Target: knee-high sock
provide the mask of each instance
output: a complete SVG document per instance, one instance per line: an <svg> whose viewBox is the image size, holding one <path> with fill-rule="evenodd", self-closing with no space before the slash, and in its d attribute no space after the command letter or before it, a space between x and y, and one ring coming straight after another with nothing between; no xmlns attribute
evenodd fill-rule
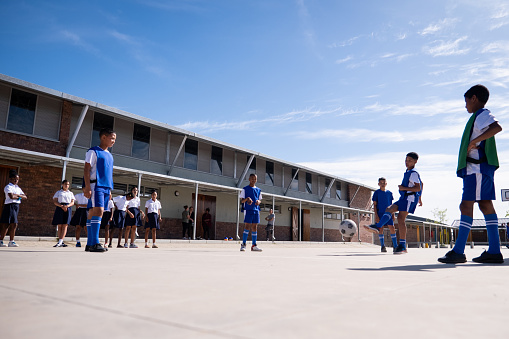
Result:
<svg viewBox="0 0 509 339"><path fill-rule="evenodd" d="M406 249L406 239L400 239L399 244L400 245L404 248Z"/></svg>
<svg viewBox="0 0 509 339"><path fill-rule="evenodd" d="M470 232L473 220L473 218L469 216L463 215L461 215L460 222L460 224L457 237L456 242L453 248L454 251L459 254L463 254L466 244L467 239Z"/></svg>
<svg viewBox="0 0 509 339"><path fill-rule="evenodd" d="M392 243L394 248L396 248L398 244L397 242L397 238L396 233L392 234L391 233L391 237Z"/></svg>
<svg viewBox="0 0 509 339"><path fill-rule="evenodd" d="M387 224L392 217L392 214L388 212L385 212L381 219L380 219L379 223L376 224L376 227L380 228Z"/></svg>
<svg viewBox="0 0 509 339"><path fill-rule="evenodd" d="M91 219L87 219L86 223L87 231L87 246L91 246Z"/></svg>
<svg viewBox="0 0 509 339"><path fill-rule="evenodd" d="M246 244L249 233L249 230L245 229L244 228L243 235L243 244Z"/></svg>
<svg viewBox="0 0 509 339"><path fill-rule="evenodd" d="M484 215L486 224L488 238L489 246L487 253L494 254L500 253L500 242L498 228L498 218L496 213L494 214Z"/></svg>
<svg viewBox="0 0 509 339"><path fill-rule="evenodd" d="M257 231L251 233L252 237L252 244L253 246L256 245L257 239Z"/></svg>
<svg viewBox="0 0 509 339"><path fill-rule="evenodd" d="M99 234L100 226L102 218L98 216L93 216L91 220L91 233L93 234L89 234L89 239L91 238L92 243L91 244L92 246L99 243Z"/></svg>
<svg viewBox="0 0 509 339"><path fill-rule="evenodd" d="M382 247L386 246L384 244L384 236L383 234L379 234L379 238L381 247Z"/></svg>

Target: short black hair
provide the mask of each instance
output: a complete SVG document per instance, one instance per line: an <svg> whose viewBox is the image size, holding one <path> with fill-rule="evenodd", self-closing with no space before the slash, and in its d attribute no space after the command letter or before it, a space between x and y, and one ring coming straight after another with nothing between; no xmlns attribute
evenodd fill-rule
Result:
<svg viewBox="0 0 509 339"><path fill-rule="evenodd" d="M464 95L464 97L469 99L473 97L473 95L475 95L479 101L485 104L488 101L489 97L489 91L485 86L478 84L476 85L471 87Z"/></svg>
<svg viewBox="0 0 509 339"><path fill-rule="evenodd" d="M251 173L249 176L249 178L253 176L257 176L256 175L255 173Z"/></svg>
<svg viewBox="0 0 509 339"><path fill-rule="evenodd" d="M62 185L66 183L69 183L69 181L65 179L63 180L62 180L61 184L62 182Z"/></svg>
<svg viewBox="0 0 509 339"><path fill-rule="evenodd" d="M184 209L187 209L189 207L186 205L185 204Z"/></svg>
<svg viewBox="0 0 509 339"><path fill-rule="evenodd" d="M417 153L415 152L410 152L405 156L413 158L414 160L418 160L419 157Z"/></svg>
<svg viewBox="0 0 509 339"><path fill-rule="evenodd" d="M13 178L18 176L18 174L16 170L12 169L9 172L9 178Z"/></svg>
<svg viewBox="0 0 509 339"><path fill-rule="evenodd" d="M102 137L104 135L108 136L116 132L113 129L109 128L102 128L99 133L99 137Z"/></svg>
<svg viewBox="0 0 509 339"><path fill-rule="evenodd" d="M384 177L380 177L378 180L378 182L383 181L381 180L386 180L386 178Z"/></svg>
<svg viewBox="0 0 509 339"><path fill-rule="evenodd" d="M206 210L206 212L210 212L210 208L206 208L205 212Z"/></svg>

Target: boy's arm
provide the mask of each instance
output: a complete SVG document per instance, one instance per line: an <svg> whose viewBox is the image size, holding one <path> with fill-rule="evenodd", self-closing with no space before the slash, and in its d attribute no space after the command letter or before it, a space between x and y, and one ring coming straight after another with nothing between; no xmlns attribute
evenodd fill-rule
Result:
<svg viewBox="0 0 509 339"><path fill-rule="evenodd" d="M90 176L91 165L90 163L85 163L84 170L84 177L85 187L82 188L85 197L89 199L91 198Z"/></svg>
<svg viewBox="0 0 509 339"><path fill-rule="evenodd" d="M377 211L377 201L373 201L374 206L375 222L378 223L379 221L379 219Z"/></svg>
<svg viewBox="0 0 509 339"><path fill-rule="evenodd" d="M473 149L477 149L476 143L478 143L492 137L498 133L502 131L502 128L498 122L493 122L493 123L489 125L488 129L476 138L471 141L470 142L467 149L467 152Z"/></svg>
<svg viewBox="0 0 509 339"><path fill-rule="evenodd" d="M408 187L401 185L398 186L400 191L406 191L415 192L419 192L421 189L421 184L419 183L415 183L415 186L411 187Z"/></svg>

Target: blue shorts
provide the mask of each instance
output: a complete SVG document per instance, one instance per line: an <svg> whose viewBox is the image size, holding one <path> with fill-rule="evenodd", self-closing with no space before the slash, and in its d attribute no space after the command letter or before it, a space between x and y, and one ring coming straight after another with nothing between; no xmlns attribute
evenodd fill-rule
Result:
<svg viewBox="0 0 509 339"><path fill-rule="evenodd" d="M244 223L254 224L258 224L260 221L260 216L259 211L253 210L245 210L244 213Z"/></svg>
<svg viewBox="0 0 509 339"><path fill-rule="evenodd" d="M419 200L419 198L415 196L402 196L396 203L398 207L398 211L404 211L412 214L414 213ZM413 197L415 201L409 201L408 197Z"/></svg>
<svg viewBox="0 0 509 339"><path fill-rule="evenodd" d="M390 220L384 225L390 225L394 226L394 222L392 216L391 216ZM380 220L385 213L385 211L381 213L381 216L380 214L378 215L379 219Z"/></svg>
<svg viewBox="0 0 509 339"><path fill-rule="evenodd" d="M487 175L478 173L477 174L473 174L463 177L463 191L462 200L465 201L496 200L495 189L493 178Z"/></svg>
<svg viewBox="0 0 509 339"><path fill-rule="evenodd" d="M108 209L108 205L110 193L110 189L105 187L95 187L95 183L94 182L91 186L92 194L90 199L89 200L87 208L102 207L106 212Z"/></svg>

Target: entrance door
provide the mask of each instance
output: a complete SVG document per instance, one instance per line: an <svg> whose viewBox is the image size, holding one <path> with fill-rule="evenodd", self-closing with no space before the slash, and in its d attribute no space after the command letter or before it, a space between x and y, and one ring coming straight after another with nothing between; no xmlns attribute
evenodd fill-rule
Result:
<svg viewBox="0 0 509 339"><path fill-rule="evenodd" d="M17 171L17 167L15 167L0 165L0 187L2 192L0 195L0 214L2 213L5 200L5 195L4 190L5 186L9 184L9 171L13 169Z"/></svg>
<svg viewBox="0 0 509 339"><path fill-rule="evenodd" d="M216 206L216 197L207 195L198 194L198 205L195 209L195 217L196 237L204 238L203 237L202 215L205 213L205 209L208 208L210 209L210 213L212 217L212 225L209 231L211 239L215 239L215 228ZM195 196L194 192L192 195L192 199L194 202Z"/></svg>
<svg viewBox="0 0 509 339"><path fill-rule="evenodd" d="M302 240L305 241L310 241L311 236L310 235L310 210L308 209L302 209Z"/></svg>
<svg viewBox="0 0 509 339"><path fill-rule="evenodd" d="M298 213L299 209L295 207L292 207L291 210L291 215L292 219L291 223L292 227L292 241L298 241L299 239L298 234L299 236L298 223L299 225L299 220Z"/></svg>

